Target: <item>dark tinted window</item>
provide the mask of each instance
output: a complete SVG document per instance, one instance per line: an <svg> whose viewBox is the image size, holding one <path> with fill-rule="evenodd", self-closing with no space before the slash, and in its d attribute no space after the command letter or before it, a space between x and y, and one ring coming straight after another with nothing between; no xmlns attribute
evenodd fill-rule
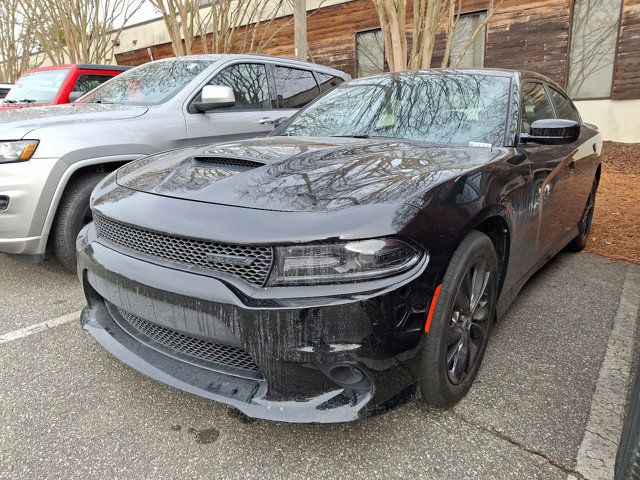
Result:
<svg viewBox="0 0 640 480"><path fill-rule="evenodd" d="M344 80L338 77L332 76L327 74L321 73L316 72L316 76L319 82L320 92L323 93L338 85L340 85Z"/></svg>
<svg viewBox="0 0 640 480"><path fill-rule="evenodd" d="M530 133L532 123L537 120L555 118L553 108L542 84L530 82L523 85L522 94L522 125L521 129L523 133Z"/></svg>
<svg viewBox="0 0 640 480"><path fill-rule="evenodd" d="M0 98L4 98L6 96L10 89L8 88L0 88Z"/></svg>
<svg viewBox="0 0 640 480"><path fill-rule="evenodd" d="M278 101L280 108L300 108L308 103L319 95L319 88L312 73L308 71L282 67L274 67L275 84Z"/></svg>
<svg viewBox="0 0 640 480"><path fill-rule="evenodd" d="M266 68L264 64L258 64L248 63L246 64L236 64L228 67L214 77L210 84L228 86L234 91L236 102L234 106L222 110L254 110L267 109L271 108Z"/></svg>
<svg viewBox="0 0 640 480"><path fill-rule="evenodd" d="M548 88L549 92L555 107L557 118L564 119L572 120L580 123L580 118L579 114L571 102L566 97L556 90L552 88Z"/></svg>
<svg viewBox="0 0 640 480"><path fill-rule="evenodd" d="M73 91L89 92L103 83L113 77L107 75L87 74L80 74L73 89Z"/></svg>

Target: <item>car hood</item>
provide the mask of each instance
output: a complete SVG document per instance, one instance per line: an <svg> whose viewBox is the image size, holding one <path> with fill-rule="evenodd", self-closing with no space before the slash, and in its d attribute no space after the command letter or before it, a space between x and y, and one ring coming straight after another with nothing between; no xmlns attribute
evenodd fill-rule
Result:
<svg viewBox="0 0 640 480"><path fill-rule="evenodd" d="M491 161L502 153L500 149L430 145L410 141L371 139L287 137L281 136L221 144L204 147L175 150L144 158L122 167L117 173L117 183L129 189L186 200L276 211L326 211L355 206L384 203L402 203L453 177Z"/></svg>
<svg viewBox="0 0 640 480"><path fill-rule="evenodd" d="M75 103L61 105L25 108L0 111L0 139L22 139L25 135L34 130L51 126L82 124L101 121L120 120L137 117L146 113L148 107L138 106L107 104L89 104Z"/></svg>

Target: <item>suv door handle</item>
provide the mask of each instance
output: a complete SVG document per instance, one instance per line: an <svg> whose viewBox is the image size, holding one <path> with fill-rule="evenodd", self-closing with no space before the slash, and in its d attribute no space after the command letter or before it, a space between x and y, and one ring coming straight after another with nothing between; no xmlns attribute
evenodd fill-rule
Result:
<svg viewBox="0 0 640 480"><path fill-rule="evenodd" d="M264 125L269 124L275 126L273 127L277 127L280 125L289 118L284 116L282 117L274 118L268 117L264 117L258 120L258 124Z"/></svg>

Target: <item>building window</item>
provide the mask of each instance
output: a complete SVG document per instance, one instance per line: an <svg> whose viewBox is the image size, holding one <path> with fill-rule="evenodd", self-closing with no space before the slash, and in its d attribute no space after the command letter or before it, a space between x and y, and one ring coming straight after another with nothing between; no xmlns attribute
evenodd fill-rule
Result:
<svg viewBox="0 0 640 480"><path fill-rule="evenodd" d="M449 59L449 65L458 68L482 68L484 64L485 40L485 32L486 12L480 12L478 13L468 14L460 17L454 32ZM478 31L477 35L473 39L473 34Z"/></svg>
<svg viewBox="0 0 640 480"><path fill-rule="evenodd" d="M574 5L569 69L568 92L573 98L592 98L609 97L612 85L615 50L620 18L621 0L575 0Z"/></svg>
<svg viewBox="0 0 640 480"><path fill-rule="evenodd" d="M370 31L357 33L356 36L356 77L363 77L378 74L384 72L384 37L382 31L379 29Z"/></svg>

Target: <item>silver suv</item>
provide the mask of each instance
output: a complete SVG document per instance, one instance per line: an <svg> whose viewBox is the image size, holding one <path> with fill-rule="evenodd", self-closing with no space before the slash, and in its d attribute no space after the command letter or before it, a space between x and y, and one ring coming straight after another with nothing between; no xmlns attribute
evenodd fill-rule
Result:
<svg viewBox="0 0 640 480"><path fill-rule="evenodd" d="M107 82L72 104L0 112L0 251L34 263L42 260L48 243L52 246L61 263L70 270L76 268L75 239L82 226L90 221L89 199L93 186L109 172L130 161L161 151L180 147L266 135L298 109L325 91L351 77L343 72L313 64L274 57L251 55L202 55L155 61L130 70Z"/></svg>

